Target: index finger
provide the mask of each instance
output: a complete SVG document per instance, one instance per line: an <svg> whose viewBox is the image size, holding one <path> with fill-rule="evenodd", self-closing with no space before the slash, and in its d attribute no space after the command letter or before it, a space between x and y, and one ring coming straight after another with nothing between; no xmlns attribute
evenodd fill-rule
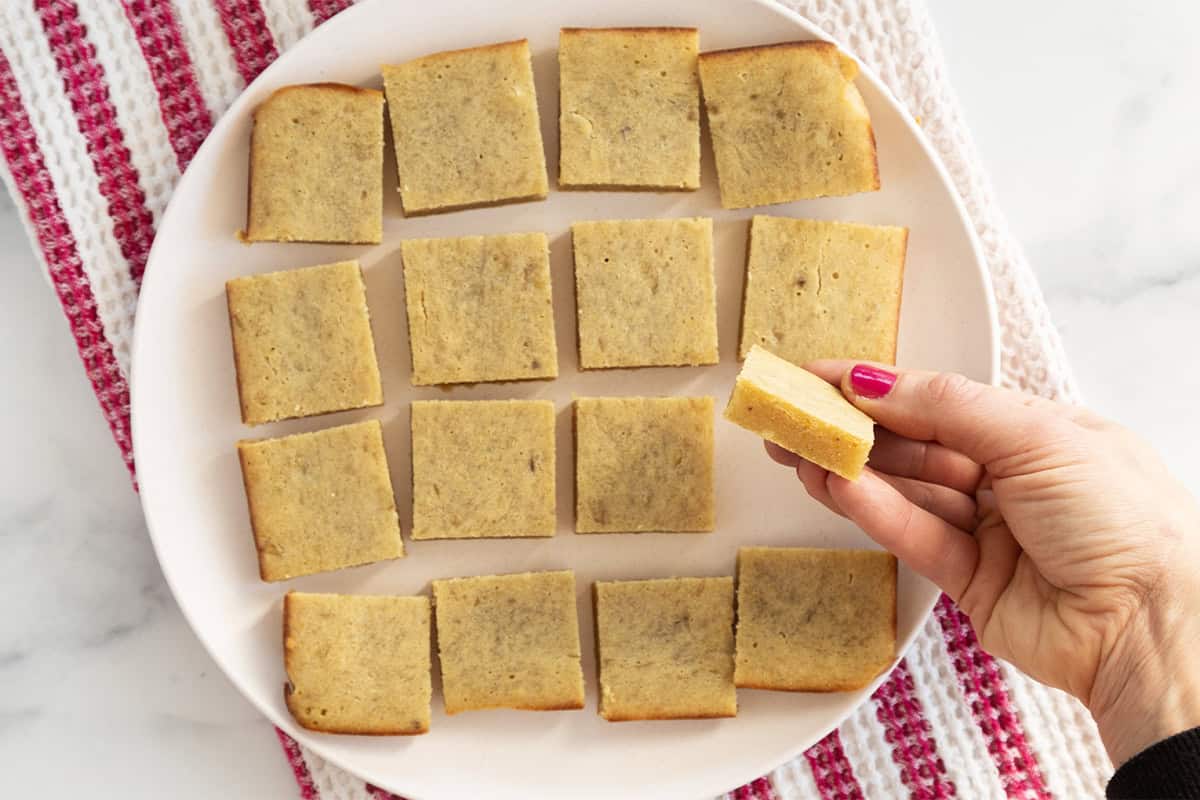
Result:
<svg viewBox="0 0 1200 800"><path fill-rule="evenodd" d="M977 463L988 465L1024 452L1055 434L1065 416L1057 412L1057 403L972 381L958 374L899 369L893 366L845 360L811 362L806 368L831 383L839 385L847 399L889 430L911 439L938 442L969 457ZM855 390L854 370L863 367L883 372L869 394L878 396L867 396Z"/></svg>

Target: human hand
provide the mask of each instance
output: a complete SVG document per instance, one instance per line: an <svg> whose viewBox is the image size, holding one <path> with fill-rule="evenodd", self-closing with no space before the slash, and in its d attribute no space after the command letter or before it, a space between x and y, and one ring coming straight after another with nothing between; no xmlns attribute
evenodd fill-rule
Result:
<svg viewBox="0 0 1200 800"><path fill-rule="evenodd" d="M766 449L777 462L794 467L809 495L861 527L868 535L949 594L970 618L984 648L1044 683L1068 691L1090 707L1112 760L1118 765L1156 741L1200 723L1200 528L1200 508L1143 441L1119 426L1083 409L972 382L957 375L880 368L846 361L822 361L806 367L835 385L879 425L868 468L856 482L847 481L769 442Z"/></svg>

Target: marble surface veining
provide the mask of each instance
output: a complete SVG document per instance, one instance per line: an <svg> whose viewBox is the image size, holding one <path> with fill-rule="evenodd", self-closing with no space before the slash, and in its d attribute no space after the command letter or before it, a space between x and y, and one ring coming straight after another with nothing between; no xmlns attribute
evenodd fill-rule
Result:
<svg viewBox="0 0 1200 800"><path fill-rule="evenodd" d="M0 373L8 388L0 394L0 421L9 456L0 460L0 550L5 568L0 595L0 792L5 798L91 796L130 798L267 798L296 796L269 724L236 693L193 637L165 587L147 538L137 501L82 370L59 308L29 250L12 204L0 194ZM1088 403L1151 438L1192 491L1200 490L1200 470L1190 451L1200 439L1200 370L1194 369L1200 299L1200 160L1194 144L1200 113L1192 88L1200 72L1200 54L1189 38L1200 24L1200 4L1164 1L1136 6L1109 2L1012 0L1003 4L930 0L959 95L1009 219L1038 271Z"/></svg>

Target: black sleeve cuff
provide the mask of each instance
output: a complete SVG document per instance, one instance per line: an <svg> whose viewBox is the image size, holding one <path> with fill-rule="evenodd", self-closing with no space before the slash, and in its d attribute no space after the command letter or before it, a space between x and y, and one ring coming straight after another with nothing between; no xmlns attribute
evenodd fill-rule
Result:
<svg viewBox="0 0 1200 800"><path fill-rule="evenodd" d="M1170 737L1153 745L1139 753L1118 769L1107 786L1106 796L1111 800L1200 800L1200 726Z"/></svg>

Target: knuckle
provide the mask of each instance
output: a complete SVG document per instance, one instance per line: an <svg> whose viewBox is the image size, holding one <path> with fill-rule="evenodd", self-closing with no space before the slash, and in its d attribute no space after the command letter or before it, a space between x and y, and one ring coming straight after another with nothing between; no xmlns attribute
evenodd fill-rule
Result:
<svg viewBox="0 0 1200 800"><path fill-rule="evenodd" d="M902 510L903 518L900 522L899 529L901 532L900 541L918 541L916 505L910 502L902 505Z"/></svg>
<svg viewBox="0 0 1200 800"><path fill-rule="evenodd" d="M929 448L928 443L924 442L914 442L914 446L911 449L909 454L908 475L915 477L920 477L925 474L928 462Z"/></svg>
<svg viewBox="0 0 1200 800"><path fill-rule="evenodd" d="M925 398L931 405L941 407L949 405L958 405L969 401L974 395L976 391L975 384L965 377L956 373L938 373L928 380L925 386Z"/></svg>
<svg viewBox="0 0 1200 800"><path fill-rule="evenodd" d="M936 497L933 490L929 486L919 483L914 482L906 485L907 490L905 493L910 501L915 505L921 509L929 512L933 511L936 504Z"/></svg>

